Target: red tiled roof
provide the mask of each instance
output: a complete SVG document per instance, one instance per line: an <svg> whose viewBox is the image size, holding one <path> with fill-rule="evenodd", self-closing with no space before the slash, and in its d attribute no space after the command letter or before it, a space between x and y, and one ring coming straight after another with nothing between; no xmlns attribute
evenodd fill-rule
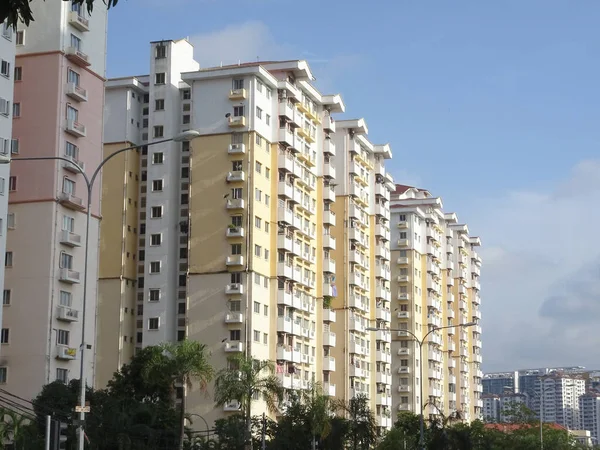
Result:
<svg viewBox="0 0 600 450"><path fill-rule="evenodd" d="M523 424L501 423L488 423L483 426L488 429L494 429L505 433L514 431L520 429L526 428L530 428L534 425L528 424ZM567 431L567 429L558 424L554 423L545 423L544 425L553 429L559 430L563 430Z"/></svg>

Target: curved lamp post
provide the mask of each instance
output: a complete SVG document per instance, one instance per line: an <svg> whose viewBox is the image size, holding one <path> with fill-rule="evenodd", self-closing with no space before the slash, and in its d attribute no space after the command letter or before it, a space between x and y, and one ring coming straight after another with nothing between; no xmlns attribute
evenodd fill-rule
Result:
<svg viewBox="0 0 600 450"><path fill-rule="evenodd" d="M192 414L187 414L187 420L191 423L189 424L193 424L193 422L191 419L191 417L198 417L204 422L206 429L206 440L208 441L210 435L210 431L208 423L204 417L200 415L195 413L190 413Z"/></svg>
<svg viewBox="0 0 600 450"><path fill-rule="evenodd" d="M440 327L435 327L430 330L420 340L412 331L401 329L382 329L374 327L367 327L366 331L377 331L381 330L397 332L404 332L411 336L418 345L419 349L419 354L420 362L419 364L420 376L420 436L419 443L422 450L425 450L424 427L424 412L423 389L423 347L431 333L444 329L453 328L457 326L463 328L476 325L475 321L461 324L444 326Z"/></svg>
<svg viewBox="0 0 600 450"><path fill-rule="evenodd" d="M188 142L200 136L200 132L193 130L189 130L184 132L169 139L164 139L146 144L127 147L118 150L102 160L89 178L85 170L70 158L58 156L24 157L12 158L7 154L0 154L0 164L7 164L18 161L33 161L54 160L65 161L71 164L84 178L87 188L87 203L86 234L84 250L85 254L84 267L83 292L82 307L82 334L80 347L81 353L80 368L79 423L78 430L79 434L78 439L78 446L79 450L84 450L85 437L84 432L85 413L83 410L85 406L86 390L86 369L84 356L86 347L85 337L86 327L86 315L89 243L89 233L91 214L91 207L94 184L102 168L109 160L122 153L137 149L143 146L147 147L168 142Z"/></svg>

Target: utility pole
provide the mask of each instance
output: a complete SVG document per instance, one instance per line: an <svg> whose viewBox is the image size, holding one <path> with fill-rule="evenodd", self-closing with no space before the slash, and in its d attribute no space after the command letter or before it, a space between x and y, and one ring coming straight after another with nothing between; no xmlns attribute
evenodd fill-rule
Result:
<svg viewBox="0 0 600 450"><path fill-rule="evenodd" d="M46 423L45 444L45 450L50 450L51 444L51 424L52 420L50 415L46 415Z"/></svg>

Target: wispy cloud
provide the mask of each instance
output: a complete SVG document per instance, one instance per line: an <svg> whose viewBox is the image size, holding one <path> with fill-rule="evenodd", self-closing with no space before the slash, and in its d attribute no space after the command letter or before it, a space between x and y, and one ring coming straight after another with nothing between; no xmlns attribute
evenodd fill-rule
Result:
<svg viewBox="0 0 600 450"><path fill-rule="evenodd" d="M600 159L580 162L552 189L542 192L508 192L500 198L483 202L476 221L477 231L485 240L482 252L486 269L482 271L482 300L485 370L497 370L548 365L576 365L595 366L600 356L600 336L596 331L596 321L600 312L600 249L597 244L597 232L600 221L600 210L597 206L600 189Z"/></svg>

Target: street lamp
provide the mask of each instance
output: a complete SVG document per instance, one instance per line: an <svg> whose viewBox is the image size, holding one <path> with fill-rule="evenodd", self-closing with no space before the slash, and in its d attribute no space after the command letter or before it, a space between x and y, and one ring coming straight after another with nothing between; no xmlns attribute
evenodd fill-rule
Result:
<svg viewBox="0 0 600 450"><path fill-rule="evenodd" d="M190 423L191 426L193 424L193 420L192 422L191 417L198 417L204 422L206 429L206 440L208 441L210 435L210 431L208 423L204 417L200 415L195 413L190 413L192 414L187 414L187 419Z"/></svg>
<svg viewBox="0 0 600 450"><path fill-rule="evenodd" d="M58 156L26 157L12 158L7 154L0 154L0 164L8 164L15 161L26 161L59 160L68 162L82 175L86 183L87 189L87 203L86 234L84 250L85 254L84 265L83 293L82 306L82 334L80 347L81 351L80 372L79 424L78 428L79 434L78 438L79 450L84 450L85 437L84 436L84 430L85 412L84 412L86 393L85 360L84 356L86 347L85 341L88 265L89 241L89 233L91 214L91 204L94 184L102 168L109 160L122 153L140 148L141 144L123 148L116 151L102 160L90 177L85 172L83 168L77 164L70 158ZM165 139L145 144L146 147L168 142L188 142L200 136L200 132L193 130L188 130L169 139Z"/></svg>
<svg viewBox="0 0 600 450"><path fill-rule="evenodd" d="M404 332L413 337L413 340L419 345L419 356L420 360L419 364L420 376L420 437L419 443L422 450L425 450L424 427L424 413L423 390L423 346L432 332L455 327L455 325L448 325L449 326L435 327L430 330L420 339L413 333L411 331L403 329L384 329L387 331ZM464 328L476 325L476 322L465 323L456 325L459 327ZM382 329L373 327L367 327L366 331L378 331Z"/></svg>

